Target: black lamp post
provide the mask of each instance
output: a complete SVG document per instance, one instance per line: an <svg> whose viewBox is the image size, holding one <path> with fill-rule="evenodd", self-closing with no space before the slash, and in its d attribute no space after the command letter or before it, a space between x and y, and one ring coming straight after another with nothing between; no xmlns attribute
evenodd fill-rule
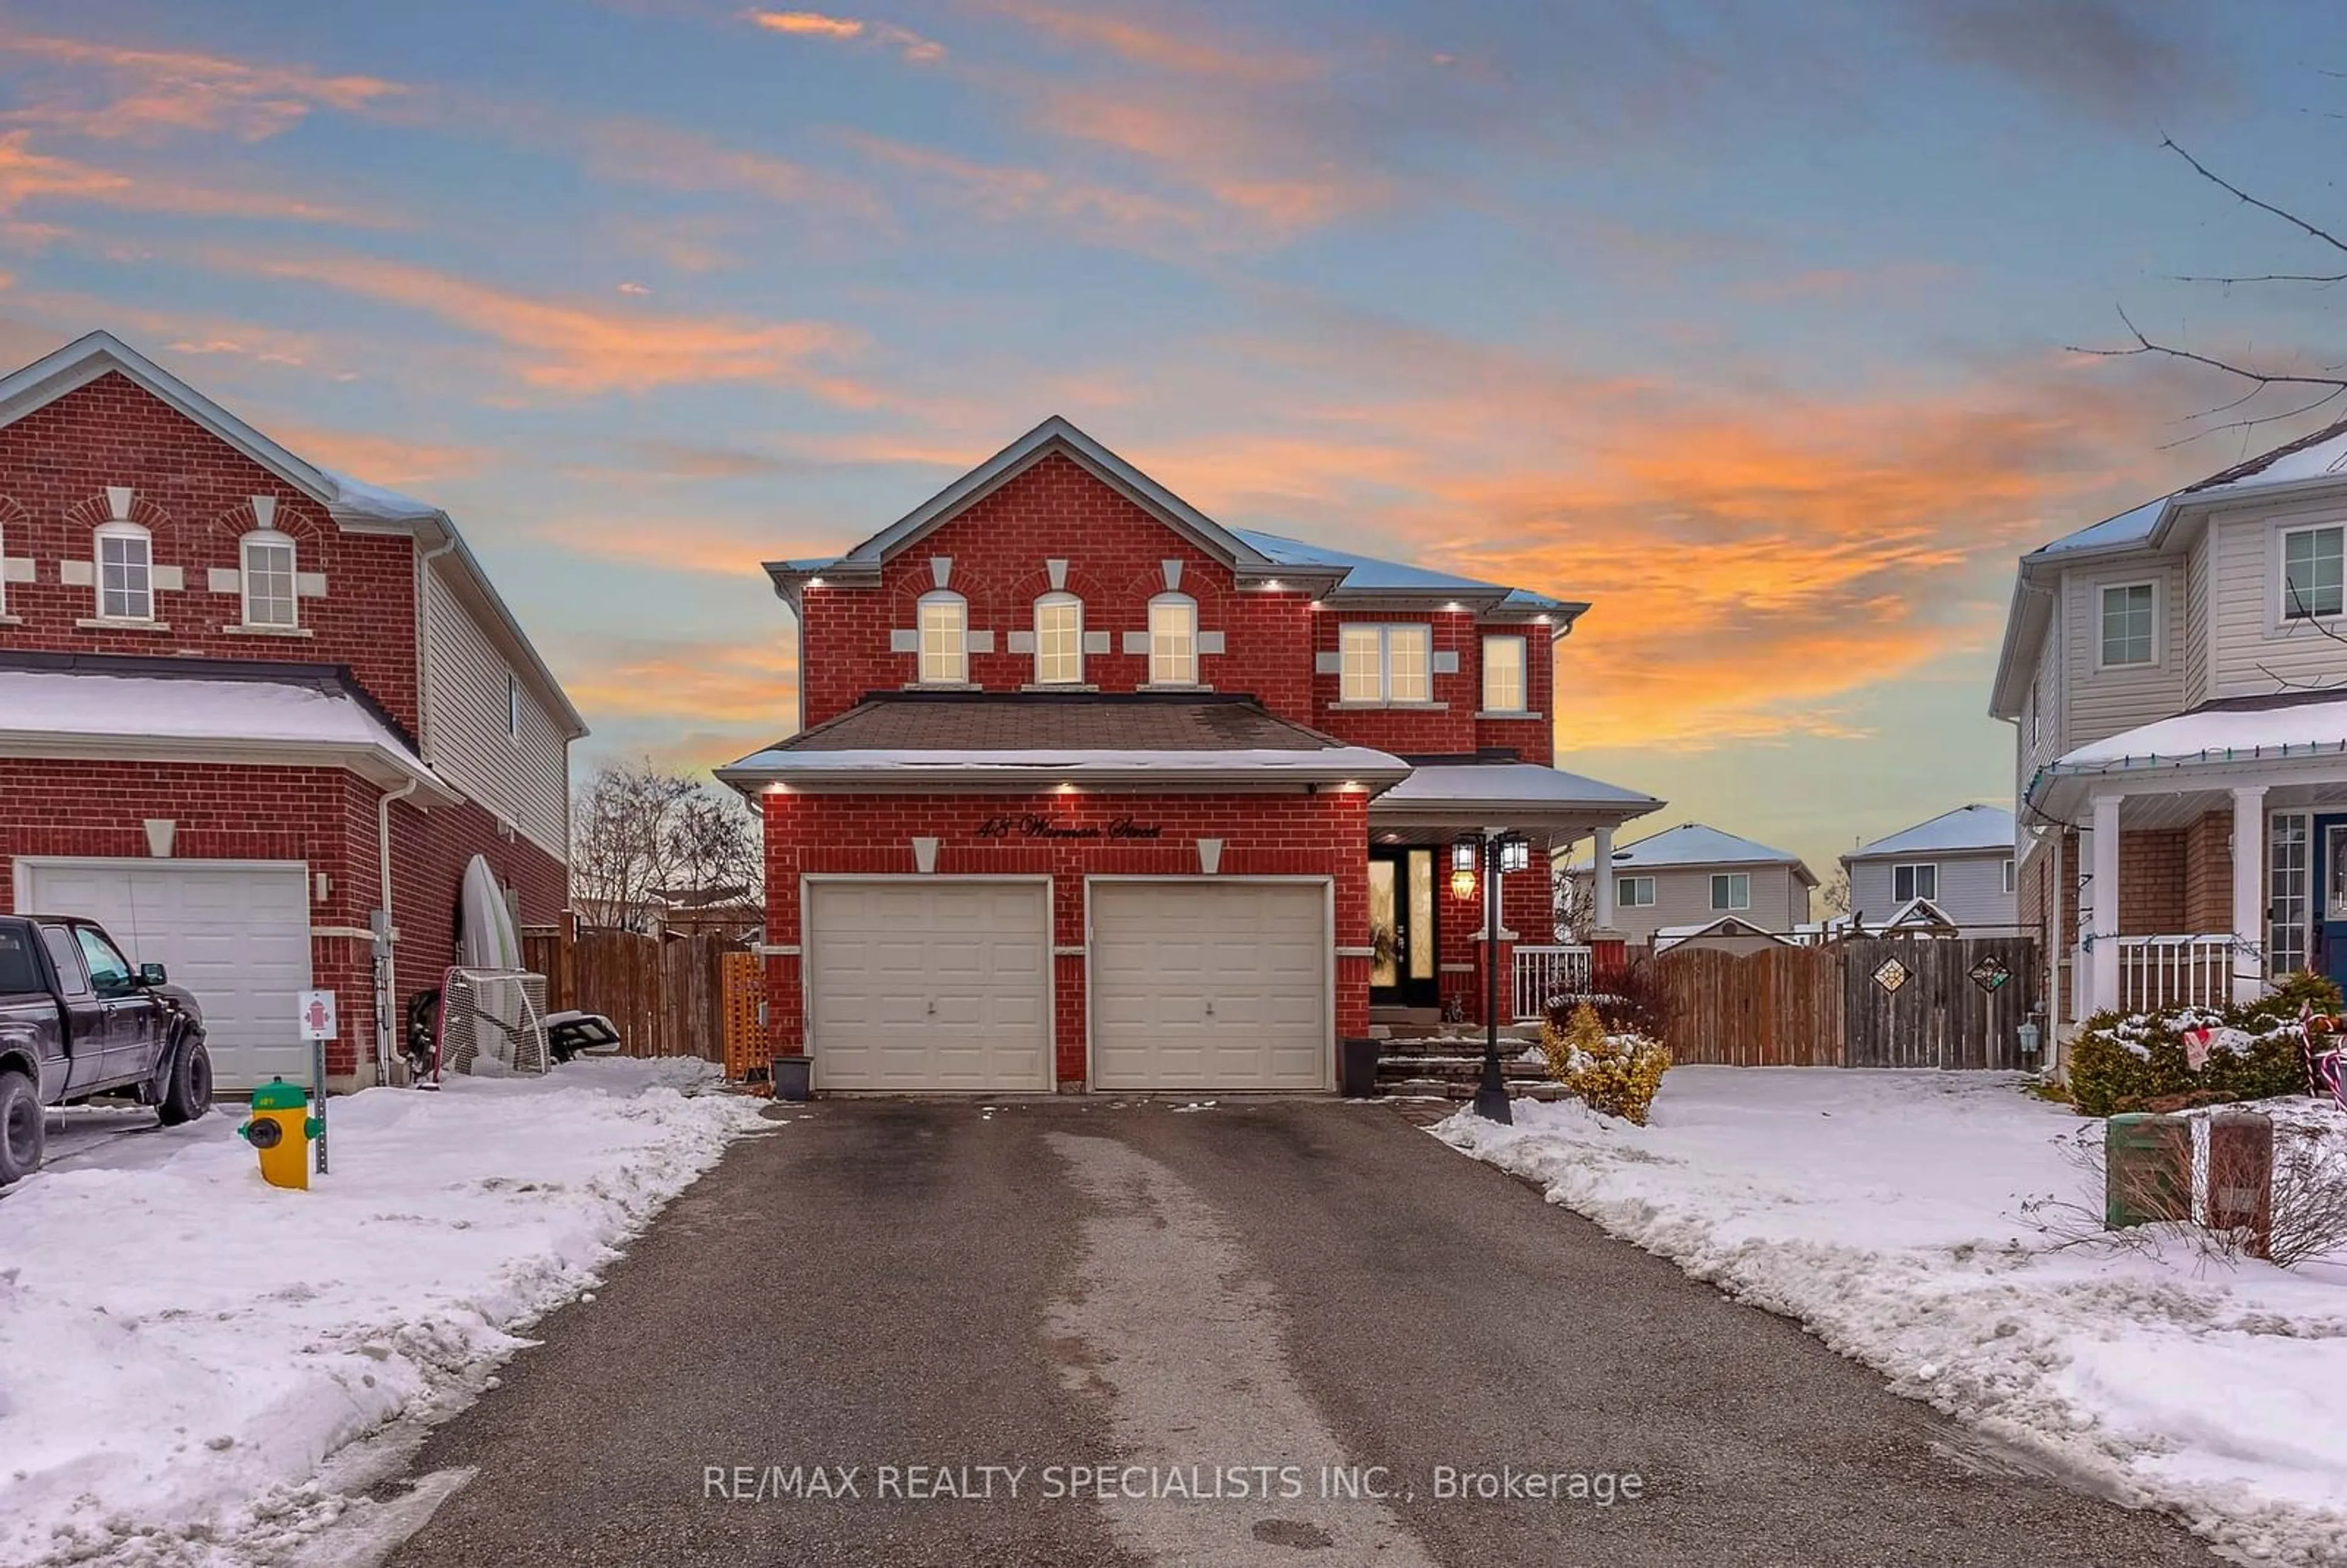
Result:
<svg viewBox="0 0 2347 1568"><path fill-rule="evenodd" d="M1523 871L1529 867L1529 843L1522 835L1493 829L1481 835L1463 835L1452 844L1453 871L1472 870L1480 860L1484 882L1484 955L1486 973L1486 1037L1481 1075L1472 1109L1477 1115L1501 1123L1512 1123L1512 1118L1499 1052L1499 1015L1501 987L1497 952L1501 925L1501 877L1504 873Z"/></svg>

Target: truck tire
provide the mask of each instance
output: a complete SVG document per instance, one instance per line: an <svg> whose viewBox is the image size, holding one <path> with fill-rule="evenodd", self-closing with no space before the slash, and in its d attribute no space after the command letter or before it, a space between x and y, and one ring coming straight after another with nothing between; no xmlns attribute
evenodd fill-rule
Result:
<svg viewBox="0 0 2347 1568"><path fill-rule="evenodd" d="M45 1112L33 1081L20 1071L0 1071L0 1186L7 1186L37 1170L42 1162L46 1132Z"/></svg>
<svg viewBox="0 0 2347 1568"><path fill-rule="evenodd" d="M203 1116L210 1110L213 1091L213 1075L207 1045L201 1034L183 1040L174 1051L159 1109L159 1122L165 1126L176 1126Z"/></svg>

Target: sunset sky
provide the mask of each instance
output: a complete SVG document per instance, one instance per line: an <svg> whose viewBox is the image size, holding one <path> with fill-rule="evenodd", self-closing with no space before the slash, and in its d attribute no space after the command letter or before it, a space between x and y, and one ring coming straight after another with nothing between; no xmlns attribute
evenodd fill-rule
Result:
<svg viewBox="0 0 2347 1568"><path fill-rule="evenodd" d="M2161 137L2317 220L2347 224L2334 178L2347 128L2347 16L2332 5L1996 0L1263 4L923 0L822 13L663 0L275 5L83 0L0 8L0 357L17 364L94 326L111 328L307 456L433 498L456 515L596 730L579 761L634 751L705 766L777 737L793 712L793 634L756 562L844 548L1051 413L1062 413L1220 519L1483 575L1595 604L1561 653L1560 764L1668 797L1652 829L1694 818L1799 851L1825 876L1838 850L1972 799L2010 799L2011 733L1983 712L2015 553L2305 429L2192 421L2223 389L2169 365L2065 352L2120 340L2116 307L2198 348L2303 365L2346 360L2322 292L2181 283L2177 274L2336 269L2340 261L2196 179Z"/></svg>

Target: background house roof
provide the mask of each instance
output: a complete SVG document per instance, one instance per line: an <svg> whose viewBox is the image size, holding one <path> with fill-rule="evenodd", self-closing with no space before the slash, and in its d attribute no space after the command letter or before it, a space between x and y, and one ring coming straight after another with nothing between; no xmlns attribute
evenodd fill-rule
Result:
<svg viewBox="0 0 2347 1568"><path fill-rule="evenodd" d="M2015 824L2014 814L2002 806L1977 804L1962 806L1859 847L1840 857L1844 863L1896 855L1996 849L2010 854L2014 847Z"/></svg>
<svg viewBox="0 0 2347 1568"><path fill-rule="evenodd" d="M1806 884L1816 886L1816 878L1798 856L1699 824L1688 822L1614 849L1612 861L1615 868L1643 871L1662 868L1779 864L1790 866ZM1571 868L1577 873L1590 871L1592 863L1582 860Z"/></svg>

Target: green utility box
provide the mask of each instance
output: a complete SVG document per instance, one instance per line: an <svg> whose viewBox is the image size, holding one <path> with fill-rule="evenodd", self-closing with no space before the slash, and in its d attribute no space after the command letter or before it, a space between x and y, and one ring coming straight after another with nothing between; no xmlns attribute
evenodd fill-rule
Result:
<svg viewBox="0 0 2347 1568"><path fill-rule="evenodd" d="M2193 1139L2190 1122L2182 1117L2146 1112L2130 1112L2111 1116L2106 1122L2106 1227L2116 1229L2164 1221L2180 1221L2189 1217L2192 1194Z"/></svg>

